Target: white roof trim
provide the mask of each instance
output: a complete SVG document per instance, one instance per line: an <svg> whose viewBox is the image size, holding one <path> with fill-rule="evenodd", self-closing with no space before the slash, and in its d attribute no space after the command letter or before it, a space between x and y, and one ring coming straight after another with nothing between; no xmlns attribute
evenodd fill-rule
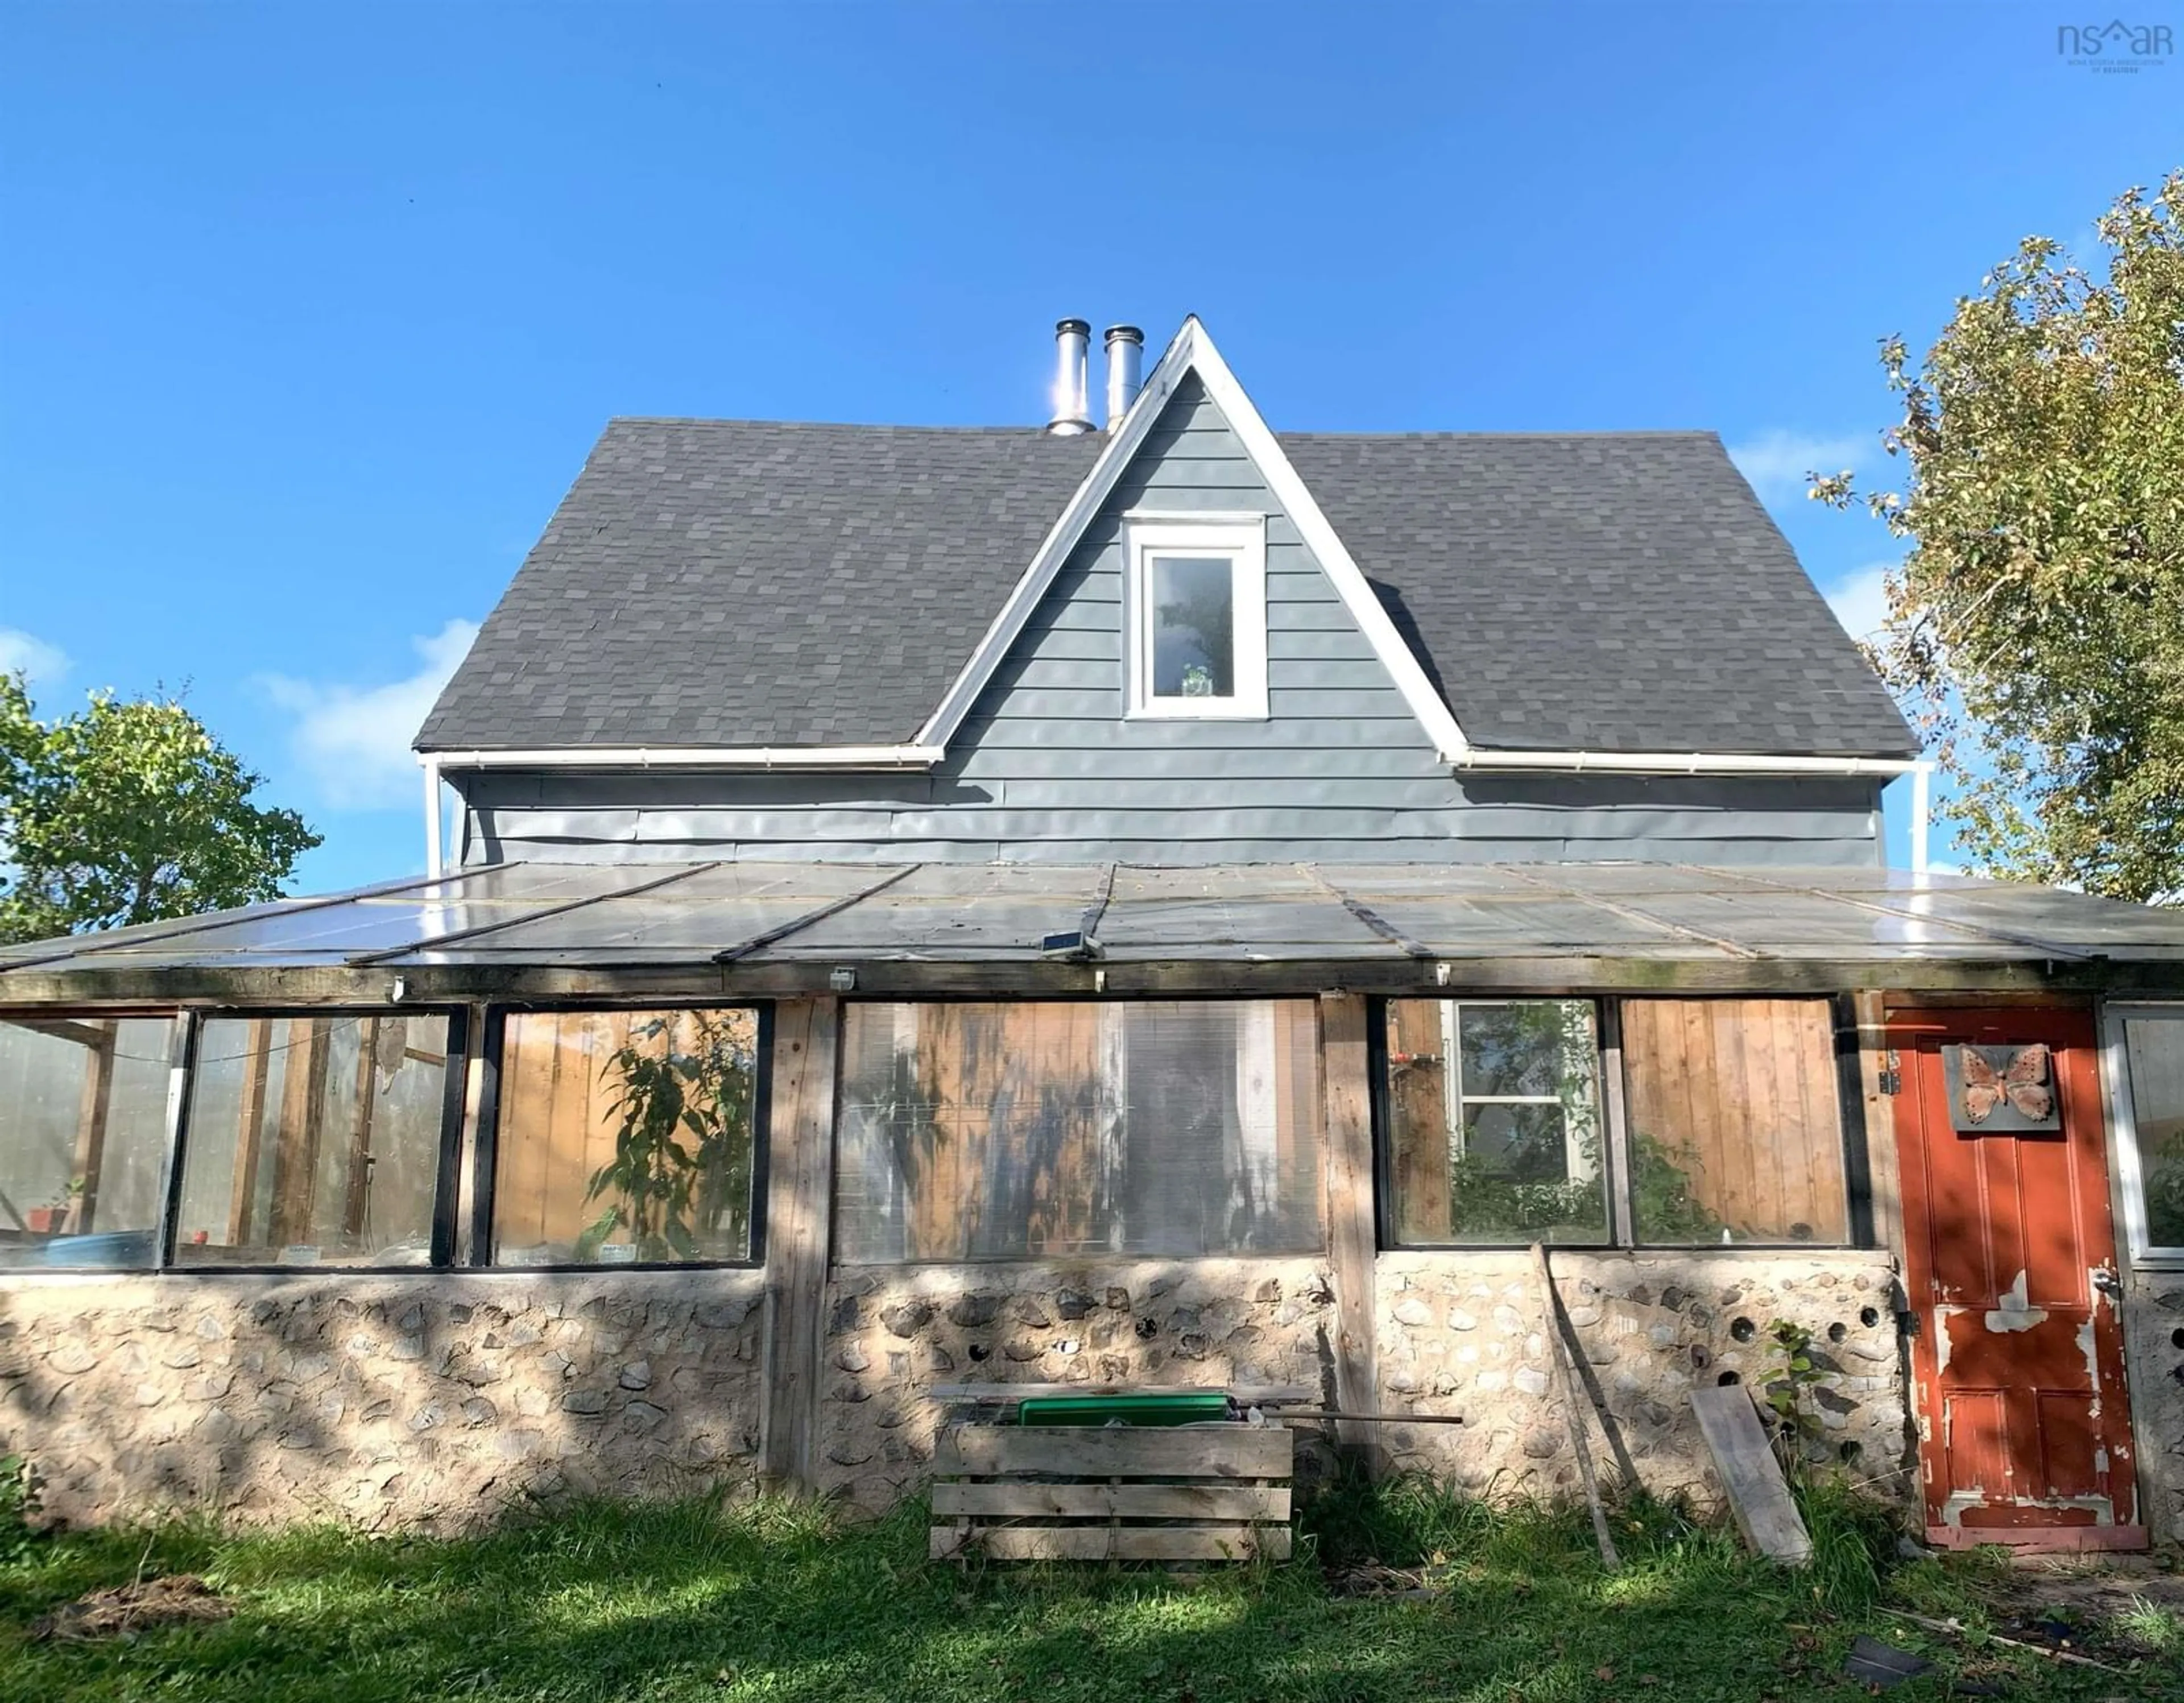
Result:
<svg viewBox="0 0 2184 1703"><path fill-rule="evenodd" d="M1474 747L1453 762L1459 770L1493 769L1518 771L1587 771L1679 775L1776 775L1897 776L1918 772L1929 765L1920 759L1723 753L1643 753L1615 751L1596 752Z"/></svg>
<svg viewBox="0 0 2184 1703"><path fill-rule="evenodd" d="M907 769L931 767L946 754L941 748L915 745L751 748L635 748L593 747L422 751L417 760L442 771L501 768L731 769L768 770L820 768Z"/></svg>
<svg viewBox="0 0 2184 1703"><path fill-rule="evenodd" d="M1274 498L1288 515L1444 760L1461 760L1472 748L1357 565L1195 315L1188 319L1146 379L1123 422L1040 545L1028 569L915 741L921 747L946 747L1099 511L1185 374L1195 370L1255 463Z"/></svg>

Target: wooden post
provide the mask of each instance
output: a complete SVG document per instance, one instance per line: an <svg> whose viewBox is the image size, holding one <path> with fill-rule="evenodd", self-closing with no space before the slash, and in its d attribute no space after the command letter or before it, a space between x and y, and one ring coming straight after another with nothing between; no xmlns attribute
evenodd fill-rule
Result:
<svg viewBox="0 0 2184 1703"><path fill-rule="evenodd" d="M360 1020L358 1060L354 1082L354 1106L348 1156L343 1231L353 1249L364 1233L368 1215L371 1166L371 1127L375 1107L376 1061L381 1020L375 1016Z"/></svg>
<svg viewBox="0 0 2184 1703"><path fill-rule="evenodd" d="M1878 1246L1894 1253L1900 1261L1905 1250L1901 1192L1901 1172L1895 1120L1896 1096L1885 1091L1880 1074L1891 1061L1884 993L1865 990L1852 995L1857 1030L1873 1228Z"/></svg>
<svg viewBox="0 0 2184 1703"><path fill-rule="evenodd" d="M270 1066L271 1025L268 1019L248 1020L244 1077L240 1100L226 1246L246 1246L249 1240Z"/></svg>
<svg viewBox="0 0 2184 1703"><path fill-rule="evenodd" d="M81 1187L71 1201L67 1220L75 1233L88 1233L93 1227L109 1115L118 1022L109 1021L92 1025L100 1035L91 1045L80 1099L78 1126L69 1181Z"/></svg>
<svg viewBox="0 0 2184 1703"><path fill-rule="evenodd" d="M766 1476L782 1489L816 1493L819 1403L831 1221L834 1116L840 1001L822 997L779 1000L774 1010L772 1104L769 1110L764 1323L765 1405L760 1455Z"/></svg>
<svg viewBox="0 0 2184 1703"><path fill-rule="evenodd" d="M328 1049L325 1042L330 1020L311 1017L289 1019L285 1025L287 1044L283 1072L283 1089L275 1146L270 1238L276 1249L301 1241L312 1229L317 1155L323 1113Z"/></svg>
<svg viewBox="0 0 2184 1703"><path fill-rule="evenodd" d="M1544 1326L1555 1386L1564 1407L1567 1423L1603 1567L1615 1571L1620 1564L1597 1483L1585 1423L1577 1405L1579 1394L1585 1394L1590 1407L1590 1394L1580 1389L1572 1363L1572 1351L1565 1338L1561 1307L1546 1249L1535 1241L1530 1251L1540 1296Z"/></svg>
<svg viewBox="0 0 2184 1703"><path fill-rule="evenodd" d="M1379 1411L1374 1326L1376 1232L1367 1001L1362 994L1334 993L1321 995L1321 1039L1326 1114L1325 1162L1329 1247L1335 1305L1333 1349L1336 1409L1353 1413ZM1358 1422L1337 1422L1337 1440L1372 1462L1373 1428Z"/></svg>

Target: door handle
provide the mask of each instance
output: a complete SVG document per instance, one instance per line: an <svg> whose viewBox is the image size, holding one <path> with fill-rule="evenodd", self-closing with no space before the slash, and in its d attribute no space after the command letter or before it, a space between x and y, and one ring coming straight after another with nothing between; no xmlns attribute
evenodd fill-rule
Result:
<svg viewBox="0 0 2184 1703"><path fill-rule="evenodd" d="M2093 1270L2091 1275L2092 1286L2097 1290L2112 1298L2120 1296L2122 1286L2119 1275L2112 1269L2103 1266Z"/></svg>

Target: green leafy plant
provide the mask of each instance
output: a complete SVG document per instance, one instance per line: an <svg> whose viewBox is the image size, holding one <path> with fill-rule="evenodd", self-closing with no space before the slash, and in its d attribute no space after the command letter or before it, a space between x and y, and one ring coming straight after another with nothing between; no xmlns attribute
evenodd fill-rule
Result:
<svg viewBox="0 0 2184 1703"><path fill-rule="evenodd" d="M1813 1358L1811 1333L1796 1322L1778 1318L1771 1321L1766 1329L1777 1356L1762 1396L1774 1421L1774 1439L1786 1471L1794 1478L1802 1468L1803 1445L1820 1436L1824 1428L1810 1396L1825 1376Z"/></svg>
<svg viewBox="0 0 2184 1703"><path fill-rule="evenodd" d="M1887 577L1888 619L1869 649L1949 777L1939 809L1959 826L1956 843L1981 872L2048 882L2141 902L2184 892L2184 516L2175 473L2184 463L2184 387L2177 382L2178 325L2184 322L2184 170L2149 193L2130 190L2095 225L2106 276L2053 237L2030 237L1964 297L1922 362L1912 359L1901 337L1883 342L1880 359L1903 414L1881 442L1908 464L1901 488L1858 491L1851 471L1814 477L1811 495L1834 505L1864 502L1910 552Z"/></svg>
<svg viewBox="0 0 2184 1703"><path fill-rule="evenodd" d="M1691 1177L1677 1160L1689 1157L1689 1149L1673 1149L1656 1137L1634 1130L1630 1139L1631 1180L1635 1225L1641 1238L1649 1242L1713 1242L1720 1238L1725 1225L1694 1194Z"/></svg>
<svg viewBox="0 0 2184 1703"><path fill-rule="evenodd" d="M0 1567L15 1564L28 1560L44 1536L34 1525L41 1507L38 1483L30 1460L20 1454L0 1455Z"/></svg>
<svg viewBox="0 0 2184 1703"><path fill-rule="evenodd" d="M297 813L252 802L263 778L249 771L177 699L124 700L98 693L82 711L43 721L36 718L21 674L0 674L0 844L8 849L0 877L0 942L36 938L186 916L277 899L298 857L321 841Z"/></svg>
<svg viewBox="0 0 2184 1703"><path fill-rule="evenodd" d="M756 1049L747 1016L700 1010L682 1015L692 1045L679 1047L676 1022L663 1016L632 1027L627 1043L609 1056L601 1071L615 1090L609 1112L619 1119L614 1157L588 1179L587 1199L608 1203L577 1239L577 1259L589 1261L618 1233L633 1247L635 1260L649 1262L697 1259L721 1248L739 1251L747 1244L754 1148L752 1120Z"/></svg>

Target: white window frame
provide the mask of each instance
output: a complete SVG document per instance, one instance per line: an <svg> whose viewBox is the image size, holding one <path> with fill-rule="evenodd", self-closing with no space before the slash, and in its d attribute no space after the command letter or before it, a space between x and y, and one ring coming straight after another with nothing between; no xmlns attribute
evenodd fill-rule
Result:
<svg viewBox="0 0 2184 1703"><path fill-rule="evenodd" d="M2109 1003L2103 1012L2103 1053L2114 1123L2117 1170L2130 1258L2135 1266L2184 1270L2184 1248L2152 1243L2125 1025L2133 1020L2176 1023L2181 1044L2184 1044L2184 1004Z"/></svg>
<svg viewBox="0 0 2184 1703"><path fill-rule="evenodd" d="M1154 515L1134 513L1125 515L1125 698L1127 719L1189 720L1265 720L1268 717L1265 515L1262 514ZM1155 556L1226 559L1231 567L1234 693L1223 698L1157 697L1151 692L1154 604L1150 591L1150 559Z"/></svg>
<svg viewBox="0 0 2184 1703"><path fill-rule="evenodd" d="M1461 1036L1463 1010L1534 1003L1565 1003L1546 1000L1443 999L1441 1002L1444 1054L1447 1060L1443 1103L1451 1155L1466 1153L1466 1111L1472 1105L1552 1105L1562 1111L1566 1185L1600 1181L1600 1167L1585 1155L1580 1134L1560 1093L1540 1094L1471 1094L1463 1083ZM1596 1005L1592 1054L1593 1115L1596 1121L1602 1119L1600 1015Z"/></svg>

